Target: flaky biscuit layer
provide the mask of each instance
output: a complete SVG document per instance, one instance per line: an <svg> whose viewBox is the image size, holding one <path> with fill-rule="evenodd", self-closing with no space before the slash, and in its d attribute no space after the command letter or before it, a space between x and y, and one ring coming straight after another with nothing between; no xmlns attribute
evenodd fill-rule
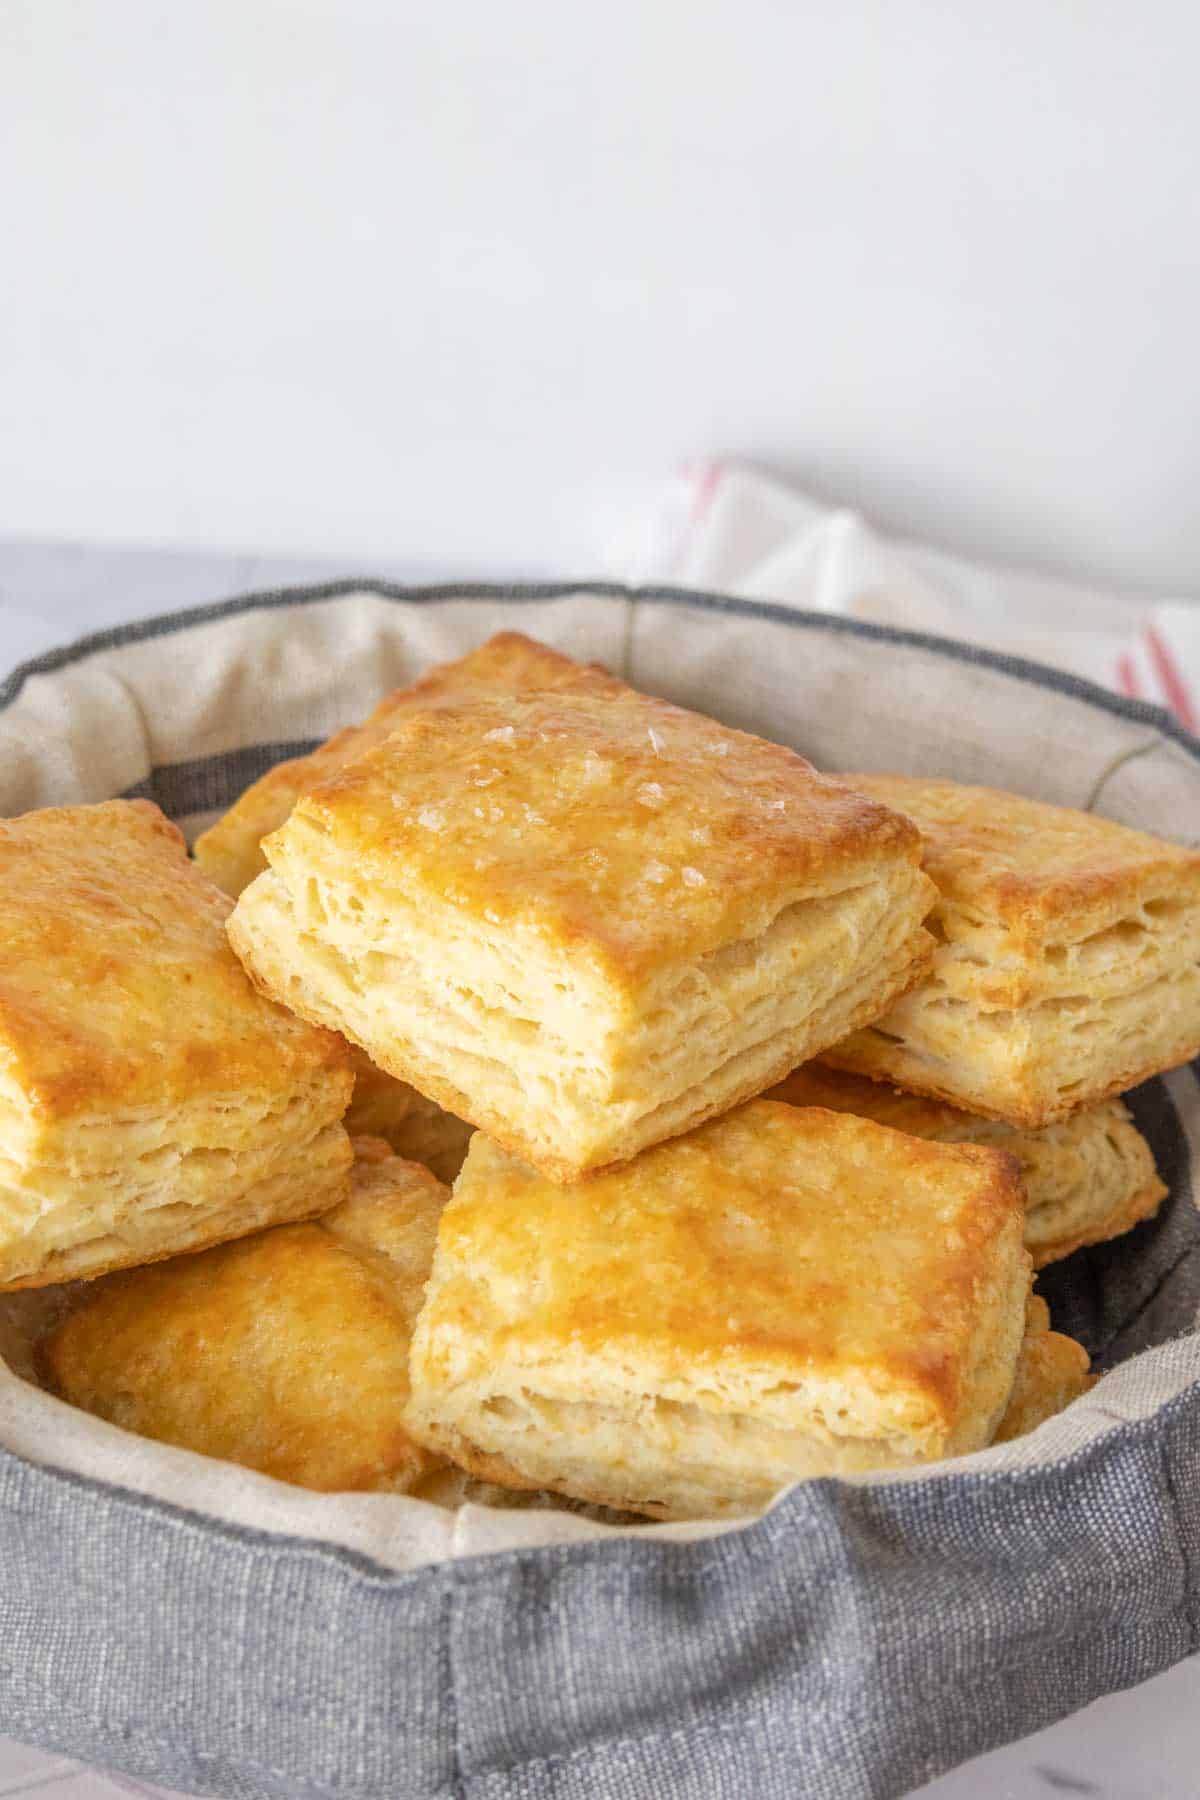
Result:
<svg viewBox="0 0 1200 1800"><path fill-rule="evenodd" d="M874 796L909 813L924 834L926 867L939 888L930 926L939 941L929 978L889 1013L834 1051L835 1065L950 1101L972 1112L1033 1129L1050 1124L1188 1059L1200 1051L1200 854L1087 814L983 788L907 777L858 775L847 778Z"/></svg>
<svg viewBox="0 0 1200 1800"><path fill-rule="evenodd" d="M303 1017L336 1027L387 1070L562 1180L623 1160L762 1091L804 1056L841 1039L852 1022L870 1018L923 974L930 952L918 922L926 894L914 880L897 879L898 897L881 882L788 909L756 942L731 946L689 967L666 970L633 1011L623 994L583 980L569 962L514 968L503 936L454 928L453 921L379 910L328 883L313 883L324 919L319 931L293 907L293 892L271 871L251 884L229 924L231 941L252 979Z"/></svg>

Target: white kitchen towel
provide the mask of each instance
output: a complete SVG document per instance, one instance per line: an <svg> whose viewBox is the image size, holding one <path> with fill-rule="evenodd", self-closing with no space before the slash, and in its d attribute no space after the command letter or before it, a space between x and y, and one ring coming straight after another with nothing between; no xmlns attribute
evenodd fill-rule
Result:
<svg viewBox="0 0 1200 1800"><path fill-rule="evenodd" d="M1183 599L1139 598L1015 569L994 567L881 533L856 511L821 503L743 464L712 461L687 465L654 496L610 550L609 573L631 583L664 582L746 596L943 635L1069 670L1131 697L1165 706L1192 732L1200 727L1200 606Z"/></svg>

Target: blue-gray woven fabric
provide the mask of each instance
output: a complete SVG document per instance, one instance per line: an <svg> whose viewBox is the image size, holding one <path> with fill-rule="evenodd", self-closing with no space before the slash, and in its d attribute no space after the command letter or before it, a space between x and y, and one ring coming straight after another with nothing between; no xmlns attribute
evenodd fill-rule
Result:
<svg viewBox="0 0 1200 1800"><path fill-rule="evenodd" d="M960 1760L1168 1666L1198 1646L1200 1407L1189 1394L1150 1421L1115 1432L1069 1466L991 1480L945 1474L915 1485L869 1490L820 1481L798 1488L758 1526L696 1546L594 1545L483 1557L403 1576L372 1569L350 1555L203 1523L146 1501L5 1460L1 1468L4 1731L186 1791L227 1795L492 1800L833 1800L895 1796Z"/></svg>
<svg viewBox="0 0 1200 1800"><path fill-rule="evenodd" d="M1041 1279L1058 1326L1081 1336L1133 1406L1083 1445L1012 1468L955 1471L875 1484L807 1482L749 1528L691 1544L620 1540L480 1555L400 1574L348 1549L257 1532L56 1468L0 1451L0 1730L189 1793L368 1800L890 1800L971 1755L1038 1728L1109 1690L1143 1680L1197 1649L1200 1612L1200 1363L1189 1330L1200 1306L1200 1227L1177 1081L1147 1083L1131 1100L1172 1190L1163 1212L1121 1244L1079 1253ZM931 725L926 753L968 779L995 765L1017 786L1047 747L968 742L974 677L1036 693L1020 729L1044 734L1055 698L1118 736L1086 773L1087 732L1075 731L1048 786L1080 769L1076 799L1126 817L1143 804L1133 780L1167 746L1163 777L1200 823L1200 748L1161 714L1040 669L922 638L717 597L591 589L619 615L624 669L644 683L780 735L780 639L772 639L772 671L752 665L756 624L794 643L798 743L842 765L868 742L886 764L889 712L930 706L920 683L967 681L953 744ZM186 821L221 809L270 762L313 741L311 710L290 731L278 707L242 744L159 757L162 724L144 720L148 765L120 791L146 793ZM314 596L284 593L106 635L18 672L0 694L0 709L88 660L155 642L176 661L222 620L309 604ZM401 637L413 610L486 603L496 624L575 590L371 590L395 604ZM6 807L87 795L87 757L47 758L23 770ZM834 743L809 744L827 658ZM852 669L860 648L866 673L847 719ZM886 692L880 669L895 669L908 695ZM1135 1417L1139 1393L1174 1395ZM696 620L721 619L725 635L706 639ZM726 683L728 705L711 704L714 680ZM862 693L879 696L864 720Z"/></svg>

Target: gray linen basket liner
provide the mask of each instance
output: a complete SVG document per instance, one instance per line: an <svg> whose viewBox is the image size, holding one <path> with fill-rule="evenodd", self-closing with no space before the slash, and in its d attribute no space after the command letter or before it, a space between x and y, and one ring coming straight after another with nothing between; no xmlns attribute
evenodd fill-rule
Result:
<svg viewBox="0 0 1200 1800"><path fill-rule="evenodd" d="M563 1514L466 1510L457 1516L393 1496L314 1496L90 1421L0 1368L1 1646L4 1732L175 1788L233 1796L464 1797L479 1800L896 1796L962 1760L1164 1668L1196 1649L1200 1547L1200 1232L1190 1175L1200 1102L1194 1069L1139 1089L1132 1103L1172 1191L1162 1215L1116 1246L1080 1253L1042 1280L1059 1326L1084 1338L1108 1376L1089 1396L1026 1440L921 1474L801 1484L755 1524L732 1530L650 1527L623 1534ZM152 797L194 833L272 761L308 746L433 660L459 654L498 628L515 627L610 666L640 685L795 746L825 768L886 767L979 780L1083 807L1181 839L1200 831L1200 747L1161 713L1064 676L946 642L761 603L672 591L582 587L394 589L362 583L263 595L102 635L25 667L0 692L0 811L135 792Z"/></svg>

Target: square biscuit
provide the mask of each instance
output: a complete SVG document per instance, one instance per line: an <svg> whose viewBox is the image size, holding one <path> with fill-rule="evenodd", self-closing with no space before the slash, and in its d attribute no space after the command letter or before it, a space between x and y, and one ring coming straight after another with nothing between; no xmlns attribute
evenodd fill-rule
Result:
<svg viewBox="0 0 1200 1800"><path fill-rule="evenodd" d="M939 940L931 971L891 1012L837 1047L825 1060L1015 1125L1039 1128L1193 1057L1200 1049L1200 854L1085 813L979 787L892 775L847 776L861 790L909 814L925 836L925 866L939 889L930 927Z"/></svg>
<svg viewBox="0 0 1200 1800"><path fill-rule="evenodd" d="M194 859L207 876L234 898L268 865L260 847L263 838L283 825L299 797L361 755L385 741L407 715L478 693L506 693L581 684L601 692L610 678L597 665L584 665L516 632L499 633L460 659L432 668L412 686L390 692L363 722L347 727L306 755L280 762L247 788L229 810L195 841ZM461 1163L471 1127L407 1084L376 1068L364 1054L355 1057L356 1086L346 1122L350 1133L382 1135L399 1155L425 1162L443 1179L451 1181Z"/></svg>
<svg viewBox="0 0 1200 1800"><path fill-rule="evenodd" d="M100 1279L85 1290L36 1350L38 1371L52 1391L77 1406L137 1434L232 1462L301 1486L322 1491L405 1491L440 1465L441 1460L417 1444L403 1426L410 1341L433 1255L438 1217L449 1192L425 1168L394 1157L382 1141L359 1139L349 1198L311 1223L278 1226L231 1243Z"/></svg>
<svg viewBox="0 0 1200 1800"><path fill-rule="evenodd" d="M770 1091L769 1097L799 1106L822 1106L868 1118L915 1136L938 1141L988 1143L1016 1157L1026 1191L1025 1241L1037 1269L1080 1248L1119 1236L1156 1211L1168 1192L1158 1175L1150 1148L1119 1099L1082 1107L1063 1121L1037 1129L1027 1129L975 1116L940 1101L896 1090L893 1086L812 1063L800 1068Z"/></svg>
<svg viewBox="0 0 1200 1800"><path fill-rule="evenodd" d="M0 1170L0 1288L16 1288L88 1277L323 1211L346 1195L351 1152L341 1121L352 1085L347 1048L337 1037L297 1019L256 992L228 947L224 925L232 903L189 863L181 834L148 801L118 801L34 812L0 823L0 945L0 1104L5 1124Z"/></svg>
<svg viewBox="0 0 1200 1800"><path fill-rule="evenodd" d="M285 826L264 841L270 868L245 890L230 921L230 941L257 983L303 1016L341 1031L378 1065L559 1179L622 1160L747 1098L883 1010L924 972L931 946L920 926L934 891L919 867L919 836L908 820L816 772L798 755L606 679L603 686L479 696L408 716L388 739L299 800Z"/></svg>
<svg viewBox="0 0 1200 1800"><path fill-rule="evenodd" d="M412 1346L409 1425L417 1437L478 1477L662 1518L746 1515L798 1478L916 1465L987 1445L1009 1401L1025 1325L1031 1266L1022 1242L1022 1195L1014 1163L990 1147L930 1144L856 1117L756 1100L613 1171L557 1186L478 1132L440 1225L434 1267Z"/></svg>

